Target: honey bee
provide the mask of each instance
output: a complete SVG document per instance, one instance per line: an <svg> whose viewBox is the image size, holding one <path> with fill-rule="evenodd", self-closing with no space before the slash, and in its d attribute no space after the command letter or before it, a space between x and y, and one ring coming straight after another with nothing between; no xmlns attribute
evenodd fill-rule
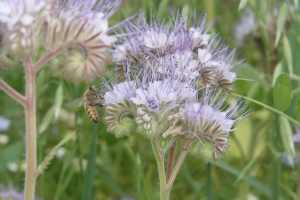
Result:
<svg viewBox="0 0 300 200"><path fill-rule="evenodd" d="M96 86L92 86L94 85L88 87L88 88L85 92L82 98L76 100L70 103L72 105L78 106L84 103L84 109L85 109L87 114L91 120L95 123L98 123L99 119L99 116L96 107L102 107L103 105L100 100L102 99L99 96L99 91Z"/></svg>

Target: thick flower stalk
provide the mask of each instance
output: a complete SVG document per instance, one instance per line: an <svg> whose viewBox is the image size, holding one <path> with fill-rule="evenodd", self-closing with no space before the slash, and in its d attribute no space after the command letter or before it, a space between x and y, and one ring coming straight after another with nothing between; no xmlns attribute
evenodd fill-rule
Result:
<svg viewBox="0 0 300 200"><path fill-rule="evenodd" d="M37 149L36 126L36 103L35 82L37 72L47 63L51 60L51 65L56 75L63 75L71 80L91 82L96 77L102 76L104 71L104 64L109 63L108 50L116 40L116 37L108 35L111 30L108 26L108 18L120 7L120 0L115 1L107 0L98 1L94 0L83 1L79 0L70 1L60 0L12 0L10 1L0 1L0 40L1 49L0 58L1 68L5 67L7 68L15 64L24 65L26 77L26 88L25 95L20 94L3 81L5 80L0 79L0 88L2 89L14 99L24 106L25 110L26 126L26 171L24 195L26 200L30 200L34 198L35 184L36 179L43 170L38 171L36 153ZM50 159L45 163L49 163L52 157L46 157Z"/></svg>

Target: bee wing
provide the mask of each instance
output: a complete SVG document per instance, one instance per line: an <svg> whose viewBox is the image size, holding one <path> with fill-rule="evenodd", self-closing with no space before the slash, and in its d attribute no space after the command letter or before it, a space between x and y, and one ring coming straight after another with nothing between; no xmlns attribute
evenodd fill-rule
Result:
<svg viewBox="0 0 300 200"><path fill-rule="evenodd" d="M82 98L79 98L71 102L67 103L67 106L72 107L76 107L80 106L85 102L85 98L84 97L80 97Z"/></svg>

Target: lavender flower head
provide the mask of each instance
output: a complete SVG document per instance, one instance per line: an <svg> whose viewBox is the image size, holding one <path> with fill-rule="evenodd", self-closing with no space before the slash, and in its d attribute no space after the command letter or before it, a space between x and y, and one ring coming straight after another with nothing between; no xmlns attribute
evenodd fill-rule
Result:
<svg viewBox="0 0 300 200"><path fill-rule="evenodd" d="M103 82L107 92L103 95L106 108L106 114L104 118L109 130L118 137L131 134L136 130L143 135L149 138L155 137L173 142L172 138L180 138L191 141L199 141L193 148L197 155L202 155L207 161L220 159L226 152L229 146L228 141L229 133L233 131L236 123L250 114L251 110L244 112L244 101L241 97L228 107L225 102L236 79L236 73L232 70L242 63L236 57L236 51L223 44L220 37L216 34L208 34L212 23L206 24L206 15L199 16L195 15L193 21L187 17L176 15L169 22L163 23L156 22L153 17L149 26L144 18L140 18L135 22L129 22L123 30L123 35L116 44L111 52L113 61L116 65L116 78Z"/></svg>

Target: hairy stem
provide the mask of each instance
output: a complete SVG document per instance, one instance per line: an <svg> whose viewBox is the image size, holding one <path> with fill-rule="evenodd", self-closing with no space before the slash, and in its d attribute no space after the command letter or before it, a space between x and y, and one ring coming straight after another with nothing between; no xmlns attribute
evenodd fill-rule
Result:
<svg viewBox="0 0 300 200"><path fill-rule="evenodd" d="M167 169L166 177L167 179L166 178L167 182L169 180L173 169L175 157L176 154L177 140L175 140L171 148L170 149L168 160Z"/></svg>
<svg viewBox="0 0 300 200"><path fill-rule="evenodd" d="M33 68L35 72L39 71L39 69L43 67L45 64L46 63L55 56L65 49L66 49L71 46L77 44L74 42L70 42L66 44L61 46L56 49L52 51L47 52L38 62L34 64Z"/></svg>
<svg viewBox="0 0 300 200"><path fill-rule="evenodd" d="M34 199L35 184L36 176L37 155L36 154L37 147L36 134L36 106L35 91L35 82L36 74L33 68L30 60L26 60L26 65L25 69L26 73L26 98L27 100L25 106L26 129L26 161L25 184L25 191L24 189L25 196L25 200L30 200Z"/></svg>
<svg viewBox="0 0 300 200"><path fill-rule="evenodd" d="M2 79L0 77L0 88L15 100L24 106L25 106L26 100L26 98L11 87Z"/></svg>
<svg viewBox="0 0 300 200"><path fill-rule="evenodd" d="M193 139L189 140L185 145L184 148L181 153L174 168L174 170L173 170L169 180L168 180L167 184L167 188L168 194L169 194L173 185L175 179L184 160L188 152L188 151L194 140L195 139Z"/></svg>
<svg viewBox="0 0 300 200"><path fill-rule="evenodd" d="M169 195L167 191L166 184L166 178L164 166L164 153L160 152L159 149L157 142L157 138L154 137L151 141L152 146L155 156L158 168L159 179L160 185L160 200L167 200L169 199Z"/></svg>

